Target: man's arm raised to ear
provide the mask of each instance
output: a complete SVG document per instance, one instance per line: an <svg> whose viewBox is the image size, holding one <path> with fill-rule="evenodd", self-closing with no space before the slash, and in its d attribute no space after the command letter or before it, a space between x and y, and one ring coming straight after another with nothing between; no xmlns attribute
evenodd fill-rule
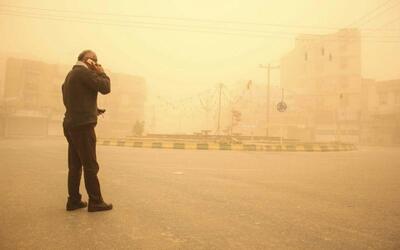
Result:
<svg viewBox="0 0 400 250"><path fill-rule="evenodd" d="M90 71L87 75L86 73L84 81L87 86L93 90L97 92L99 92L104 95L109 93L111 92L110 79L104 72L104 70L99 70L95 71L89 70Z"/></svg>

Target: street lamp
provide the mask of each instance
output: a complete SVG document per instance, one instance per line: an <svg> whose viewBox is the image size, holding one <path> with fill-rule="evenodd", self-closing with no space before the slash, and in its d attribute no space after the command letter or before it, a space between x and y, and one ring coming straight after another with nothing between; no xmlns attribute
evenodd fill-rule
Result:
<svg viewBox="0 0 400 250"><path fill-rule="evenodd" d="M270 118L270 74L271 70L276 69L280 69L280 67L279 65L275 66L271 66L270 62L269 64L265 65L264 64L260 64L259 67L267 70L267 98L266 117L266 135L268 138L269 134Z"/></svg>

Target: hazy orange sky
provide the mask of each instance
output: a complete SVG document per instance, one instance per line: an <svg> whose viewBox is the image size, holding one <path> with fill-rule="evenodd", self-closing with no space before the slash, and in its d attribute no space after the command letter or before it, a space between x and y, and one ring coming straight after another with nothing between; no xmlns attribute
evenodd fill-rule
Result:
<svg viewBox="0 0 400 250"><path fill-rule="evenodd" d="M113 71L141 75L147 79L151 96L163 95L176 97L189 95L211 87L220 82L231 84L241 80L251 79L258 83L265 83L265 71L259 69L257 65L278 59L294 46L293 39L296 33L328 33L335 30L324 27L340 28L347 26L384 2L386 0L344 0L326 1L308 0L296 1L292 0L270 1L258 0L240 1L236 0L224 1L207 0L197 1L180 0L160 1L153 0L143 1L116 0L112 1L62 1L42 0L30 1L16 0L12 1L0 0L0 52L4 54L21 55L44 60L50 63L73 64L78 53L83 49L90 48L96 51L102 64ZM363 31L364 34L379 38L363 42L363 76L380 79L400 78L400 42L392 43L381 42L389 36L397 36L396 41L400 41L400 2L395 0L385 6L390 8L380 15L363 24L360 28L398 29L384 32ZM194 32L190 25L210 26L225 29L259 29L272 34L267 37L240 35L219 34L200 32ZM196 19L229 20L244 22L283 24L288 26L270 26L230 24L215 22L204 23L187 20L179 20L129 17L124 15L132 15L162 17L174 17ZM189 25L189 31L174 31L157 28L143 28L143 24L132 24L132 22L183 25ZM36 13L49 15L53 18L64 18L64 21L25 17ZM96 19L98 24L85 24L85 18ZM69 17L73 16L79 22L65 21L65 16ZM96 14L92 12L112 13L117 14L112 16ZM7 5L29 7L20 9L5 7ZM105 25L113 19L118 25ZM59 12L47 12L42 9L52 9ZM293 26L314 26L319 28L294 27ZM275 75L274 82L279 81Z"/></svg>

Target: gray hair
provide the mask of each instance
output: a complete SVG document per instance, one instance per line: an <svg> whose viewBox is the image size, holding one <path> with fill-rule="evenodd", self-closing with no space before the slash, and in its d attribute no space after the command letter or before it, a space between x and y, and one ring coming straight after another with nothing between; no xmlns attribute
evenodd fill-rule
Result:
<svg viewBox="0 0 400 250"><path fill-rule="evenodd" d="M80 53L78 57L78 61L81 61L85 58L86 54L91 53L95 53L93 51L88 49L89 50L85 50Z"/></svg>

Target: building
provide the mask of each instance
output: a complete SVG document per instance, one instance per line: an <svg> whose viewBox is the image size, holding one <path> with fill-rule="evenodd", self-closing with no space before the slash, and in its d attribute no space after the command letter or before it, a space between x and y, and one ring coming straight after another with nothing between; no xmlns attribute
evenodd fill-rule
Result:
<svg viewBox="0 0 400 250"><path fill-rule="evenodd" d="M55 135L59 136L63 135L62 126L62 121L65 110L62 100L61 86L71 66L51 64L38 61L14 58L8 58L6 62L5 69L3 104L3 133L7 136L22 136L29 135L40 136ZM105 135L112 136L123 133L127 136L130 132L134 121L143 119L144 103L146 94L145 89L145 79L135 76L109 73L112 83L112 94L99 99L99 106L107 109L107 113L104 115L106 124L99 129L100 135Z"/></svg>
<svg viewBox="0 0 400 250"><path fill-rule="evenodd" d="M4 83L5 79L6 63L6 57L0 54L0 102L2 102L4 95Z"/></svg>
<svg viewBox="0 0 400 250"><path fill-rule="evenodd" d="M6 56L0 54L0 138L5 136L4 131L5 133L5 114L4 95L4 84L5 78L6 60Z"/></svg>
<svg viewBox="0 0 400 250"><path fill-rule="evenodd" d="M294 126L298 126L297 133L301 134L303 130L313 140L342 140L354 142L358 141L359 135L359 126L361 110L361 91L362 87L361 64L361 39L360 32L355 29L342 29L335 33L324 35L298 35L294 49L281 58L281 84L285 91L290 107L286 116L296 117Z"/></svg>
<svg viewBox="0 0 400 250"><path fill-rule="evenodd" d="M61 96L61 85L67 71L67 68L57 65L47 64L43 62L13 58L8 58L6 62L5 78L4 83L4 103L6 115L4 133L9 136L19 136L26 135L45 136L49 134L60 134L61 130L59 124L54 132L52 124L59 123L63 110L63 106Z"/></svg>
<svg viewBox="0 0 400 250"><path fill-rule="evenodd" d="M115 137L123 137L132 134L132 129L137 121L142 122L145 120L145 116L144 112L147 92L145 79L141 77L126 74L110 73L111 83L111 94L104 96L99 95L99 102L98 104L100 108L105 108L106 112L103 117L100 117L101 121L98 125L98 130L99 136L108 137L112 136Z"/></svg>
<svg viewBox="0 0 400 250"><path fill-rule="evenodd" d="M361 128L361 143L369 145L400 145L400 79L397 80L383 81L365 80L363 90L363 106Z"/></svg>

